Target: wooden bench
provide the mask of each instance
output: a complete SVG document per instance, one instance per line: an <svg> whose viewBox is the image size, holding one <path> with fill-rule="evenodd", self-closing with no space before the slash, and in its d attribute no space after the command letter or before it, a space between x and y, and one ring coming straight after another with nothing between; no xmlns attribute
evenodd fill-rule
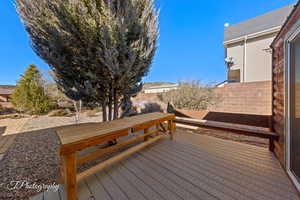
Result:
<svg viewBox="0 0 300 200"><path fill-rule="evenodd" d="M73 200L77 199L77 183L86 177L95 173L127 157L136 152L137 152L161 139L168 134L173 138L173 132L175 128L175 123L172 123L176 116L172 114L156 113L152 113L150 114L140 115L112 121L108 122L77 125L71 127L61 128L56 131L60 139L61 145L60 150L60 154L62 162L62 168L61 172L63 181L67 192L68 200ZM78 165L103 155L140 141L143 142L120 153L116 156L112 157L89 169L78 174L77 173L77 167ZM144 130L144 134L129 139L119 144L98 150L83 157L76 155L78 151L100 144L117 139L121 137L129 135L129 133L140 131L140 130ZM157 127L153 130L150 130L151 127ZM166 121L167 127L163 126Z"/></svg>
<svg viewBox="0 0 300 200"><path fill-rule="evenodd" d="M212 121L204 120L199 120L187 118L185 118L175 117L177 118L173 121L179 124L183 124L188 125L199 127L216 130L223 130L238 134L263 138L269 139L269 150L274 153L274 150L275 146L274 141L278 141L279 137L277 134L271 131L267 128L266 128L244 125L229 123Z"/></svg>

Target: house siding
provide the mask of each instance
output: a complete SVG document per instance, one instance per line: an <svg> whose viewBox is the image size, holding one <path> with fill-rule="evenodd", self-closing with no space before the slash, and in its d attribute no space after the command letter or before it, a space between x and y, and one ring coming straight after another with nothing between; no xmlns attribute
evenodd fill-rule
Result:
<svg viewBox="0 0 300 200"><path fill-rule="evenodd" d="M297 8L293 12L284 25L278 35L273 42L271 46L273 50L272 59L272 86L273 94L272 96L273 100L272 113L273 111L272 127L275 132L279 135L279 141L275 143L275 153L282 165L286 168L285 144L285 140L287 136L285 129L286 124L285 119L286 119L285 112L286 107L285 106L285 91L289 91L285 83L285 70L286 66L285 61L285 39L287 35L291 29L296 23L300 17L300 8L298 3Z"/></svg>
<svg viewBox="0 0 300 200"><path fill-rule="evenodd" d="M235 62L231 69L231 70L235 70L240 69L240 82L246 82L267 81L271 81L272 77L272 55L270 51L268 51L270 45L278 32L275 33L257 37L252 39L245 39L245 41L226 45L226 57L233 57Z"/></svg>
<svg viewBox="0 0 300 200"><path fill-rule="evenodd" d="M272 53L268 50L270 45L274 39L276 35L272 34L271 35L267 35L262 37L250 40L247 41L246 57L245 74L245 82L266 81L270 81L272 76L271 73L272 69Z"/></svg>

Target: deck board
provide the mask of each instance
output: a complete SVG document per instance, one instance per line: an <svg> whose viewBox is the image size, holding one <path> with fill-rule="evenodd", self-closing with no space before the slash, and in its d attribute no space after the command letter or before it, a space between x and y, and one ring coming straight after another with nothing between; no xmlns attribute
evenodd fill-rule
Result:
<svg viewBox="0 0 300 200"><path fill-rule="evenodd" d="M196 185L201 189L207 192L211 195L215 196L219 199L230 200L234 199L233 197L238 195L240 200L241 196L237 193L233 194L235 192L226 188L222 183L218 183L206 176L202 174L198 174L188 169L184 166L180 165L180 163L173 162L168 160L167 158L163 159L161 159L156 153L155 155L150 152L143 152L142 155L143 155L148 159L156 163L156 164L166 168L176 174L180 175L180 177L184 179L189 180L195 185Z"/></svg>
<svg viewBox="0 0 300 200"><path fill-rule="evenodd" d="M121 166L122 172L124 176L127 180L129 182L136 187L136 189L143 193L146 197L147 199L152 200L158 200L163 198L154 190L148 185L139 177L137 177L135 173L133 173L129 168L128 170L128 166L123 164L123 162L122 161Z"/></svg>
<svg viewBox="0 0 300 200"><path fill-rule="evenodd" d="M151 176L147 174L142 170L137 167L131 162L125 162L125 165L127 165L129 169L139 177L144 182L151 188L155 191L162 197L164 197L161 199L170 199L178 200L181 198L178 196L167 188L167 187L156 180Z"/></svg>
<svg viewBox="0 0 300 200"><path fill-rule="evenodd" d="M58 193L59 193L60 199L61 200L67 200L67 196L65 190L64 191L64 186L62 185L60 185Z"/></svg>
<svg viewBox="0 0 300 200"><path fill-rule="evenodd" d="M177 200L219 200L235 200L295 200L299 199L295 190L276 158L267 149L205 136L189 133L179 130L176 133L175 140L165 139L149 147L142 151L131 156L125 160L87 178L83 182L78 185L79 200L92 198L96 200ZM52 200L63 200L64 189L61 187L58 193L47 199ZM36 199L46 199L40 194ZM44 192L44 197L47 196Z"/></svg>
<svg viewBox="0 0 300 200"><path fill-rule="evenodd" d="M46 200L59 199L60 200L60 197L59 192L46 191L48 192L44 192L44 200Z"/></svg>
<svg viewBox="0 0 300 200"><path fill-rule="evenodd" d="M143 163L143 160L139 157L136 156L134 160L133 158L131 161L134 165L142 170L146 173L151 176L158 181L167 187L169 190L174 192L183 199L196 200L197 200L200 198L187 191L181 187L178 181L172 181L167 178L164 177L163 173L161 174L158 172L163 170L159 169L152 169L149 165L151 166L151 163Z"/></svg>
<svg viewBox="0 0 300 200"><path fill-rule="evenodd" d="M219 183L225 185L230 189L237 192L245 194L245 196L249 194L249 198L257 199L257 193L261 193L260 199L265 199L272 198L272 196L268 196L268 198L264 198L266 193L261 188L256 186L256 181L252 182L248 181L249 179L244 178L238 174L232 173L234 170L234 168L230 171L223 168L219 168L215 165L211 165L203 160L191 155L182 153L180 151L172 152L165 153L166 149L159 149L159 151L152 149L154 154L164 157L169 155L167 154L172 154L171 159L166 159L180 166L184 166L188 171L192 171L199 175L204 173L207 177L207 179L214 180ZM283 198L277 197L278 200ZM223 174L218 172L223 171ZM272 191L275 192L275 190Z"/></svg>
<svg viewBox="0 0 300 200"><path fill-rule="evenodd" d="M117 200L126 200L130 199L128 197L121 189L112 179L105 171L103 171L96 174L97 178L101 180L105 189L106 189L112 198L112 199Z"/></svg>
<svg viewBox="0 0 300 200"><path fill-rule="evenodd" d="M135 189L137 188L135 187L123 177L122 172L120 169L120 165L118 164L119 165L115 165L110 168L106 170L105 170L109 176L113 179L114 182L118 184L118 185L126 195L129 199L133 199L146 200L146 199L139 190Z"/></svg>
<svg viewBox="0 0 300 200"><path fill-rule="evenodd" d="M37 195L30 198L30 200L43 200L44 198L44 193L46 192L42 193L41 193ZM54 199L57 200L61 200L59 199Z"/></svg>
<svg viewBox="0 0 300 200"><path fill-rule="evenodd" d="M205 200L216 200L217 198L212 195L210 195L207 191L203 190L196 185L192 183L189 179L185 179L181 176L175 173L174 173L167 168L165 168L156 164L157 163L152 162L141 155L138 155L137 158L138 161L142 161L140 162L143 163L143 168L145 168L149 167L156 171L160 173L161 176L165 179L167 179L180 187L188 193L192 194L191 195L196 197L196 199Z"/></svg>
<svg viewBox="0 0 300 200"><path fill-rule="evenodd" d="M77 195L78 200L89 200L93 195L89 189L85 181L80 181L82 182L79 182L77 186L78 188L78 197Z"/></svg>
<svg viewBox="0 0 300 200"><path fill-rule="evenodd" d="M90 190L96 199L107 200L112 200L112 199L108 193L103 186L102 182L94 175L92 175L85 180Z"/></svg>
<svg viewBox="0 0 300 200"><path fill-rule="evenodd" d="M283 192L280 190L276 189L272 182L266 183L263 179L259 179L261 175L257 176L253 176L253 173L243 173L247 170L236 170L236 166L230 165L230 163L224 165L220 165L220 161L218 162L212 162L204 158L206 157L201 155L200 151L198 154L193 154L189 152L180 151L172 149L172 152L170 153L176 157L180 157L181 160L186 163L190 162L193 164L189 166L193 168L197 171L199 170L208 172L213 175L219 177L223 178L227 181L233 182L240 191L247 189L245 192L249 192L249 188L253 192L265 194L265 191L271 192ZM159 149L162 155L164 155L163 152L167 149ZM218 173L219 171L223 171L223 173ZM289 189L290 187L286 188Z"/></svg>

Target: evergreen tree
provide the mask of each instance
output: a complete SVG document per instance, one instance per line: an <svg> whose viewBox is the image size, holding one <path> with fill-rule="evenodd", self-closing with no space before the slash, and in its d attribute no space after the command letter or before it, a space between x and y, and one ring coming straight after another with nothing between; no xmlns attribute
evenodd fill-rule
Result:
<svg viewBox="0 0 300 200"><path fill-rule="evenodd" d="M16 0L17 8L19 14L31 39L33 49L41 58L47 62L54 73L55 80L60 90L73 100L77 101L82 100L85 102L96 102L102 106L103 114L103 120L111 120L129 114L131 104L130 99L140 91L142 87L141 80L148 72L154 56L157 45L158 32L158 14L153 0L39 0ZM118 112L120 107L124 112L121 116Z"/></svg>
<svg viewBox="0 0 300 200"><path fill-rule="evenodd" d="M50 99L46 93L44 89L44 86L41 75L39 71L35 65L31 64L26 70L23 75L22 75L20 80L18 80L17 85L12 96L12 102L15 108L20 111L29 113L34 114L40 114L48 112L51 106L51 102Z"/></svg>

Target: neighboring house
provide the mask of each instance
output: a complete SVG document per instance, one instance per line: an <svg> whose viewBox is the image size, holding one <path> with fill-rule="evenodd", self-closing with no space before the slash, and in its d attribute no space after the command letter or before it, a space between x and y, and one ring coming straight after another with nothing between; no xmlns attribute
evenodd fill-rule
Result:
<svg viewBox="0 0 300 200"><path fill-rule="evenodd" d="M228 66L228 80L232 81L241 82L270 81L271 79L271 61L272 59L270 45L278 33L289 14L292 11L293 5L289 5L289 6L273 11L238 24L226 27L224 33L225 60Z"/></svg>
<svg viewBox="0 0 300 200"><path fill-rule="evenodd" d="M272 123L273 129L280 137L279 141L275 144L275 152L281 163L283 165L291 179L300 192L300 55L300 0L286 21L284 25L271 45L273 52L272 60L273 66L272 65L273 101L273 118Z"/></svg>
<svg viewBox="0 0 300 200"><path fill-rule="evenodd" d="M9 102L10 100L10 96L12 95L13 91L13 89L1 89L0 87L0 102Z"/></svg>
<svg viewBox="0 0 300 200"><path fill-rule="evenodd" d="M179 85L177 84L167 84L169 85L165 85L155 86L149 87L145 89L144 88L144 93L148 94L161 93L167 92L169 91L178 89Z"/></svg>

